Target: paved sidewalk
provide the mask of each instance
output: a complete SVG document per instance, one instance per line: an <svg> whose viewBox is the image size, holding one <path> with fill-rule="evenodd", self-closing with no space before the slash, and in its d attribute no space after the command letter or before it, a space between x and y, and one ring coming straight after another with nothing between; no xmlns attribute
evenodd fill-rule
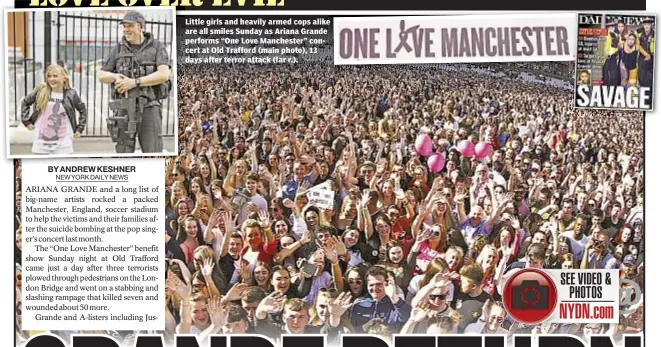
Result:
<svg viewBox="0 0 661 347"><path fill-rule="evenodd" d="M74 140L74 154L108 154L115 153L115 145L109 137L99 137L95 138L87 137L82 137ZM19 127L9 127L10 139L10 151L11 155L31 155L32 142L34 134L21 125ZM175 137L164 137L164 149L170 153L175 151ZM136 153L141 153L138 142L136 146Z"/></svg>

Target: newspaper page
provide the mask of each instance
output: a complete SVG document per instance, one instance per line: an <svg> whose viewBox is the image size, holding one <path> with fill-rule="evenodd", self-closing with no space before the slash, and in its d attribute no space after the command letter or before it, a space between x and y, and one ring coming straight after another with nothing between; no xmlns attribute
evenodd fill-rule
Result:
<svg viewBox="0 0 661 347"><path fill-rule="evenodd" d="M578 17L579 21L578 40L578 50L575 107L614 109L630 109L653 110L653 80L654 74L653 59L655 47L655 16L603 14L587 14L581 13Z"/></svg>
<svg viewBox="0 0 661 347"><path fill-rule="evenodd" d="M151 179L152 168L160 165L162 159L143 159L128 165L121 159L70 159L51 162L25 161L22 165L22 182L24 188L21 199L21 271L25 285L21 287L23 315L22 322L24 329L42 330L46 327L55 330L67 330L74 323L82 329L98 328L100 322L114 329L125 325L128 320L146 327L158 328L164 324L163 315L151 314L164 305L163 286L157 283L164 281L161 236L164 220L163 187Z"/></svg>
<svg viewBox="0 0 661 347"><path fill-rule="evenodd" d="M44 71L46 99L29 93L18 99L17 127L26 130L44 113L63 115L48 122L72 122L74 153L84 141L111 146L120 158L65 158L38 160L30 156L15 162L15 220L16 346L190 346L259 345L430 344L495 343L500 346L544 344L602 345L625 346L642 346L644 333L644 113L640 110L577 107L580 71L590 70L590 85L599 85L597 57L588 56L584 24L577 12L493 13L406 13L287 11L284 2L263 2L265 11L181 11L160 26L174 33L170 45L148 7L120 8L100 21L114 25L109 38L93 35L65 59L70 36L52 42L51 61L65 60L63 70ZM108 90L96 96L110 111L85 104L87 122L110 119L99 138L74 132L90 88L68 95L66 82L79 89L79 71ZM6 27L10 30L34 17L79 28L80 19L92 29L98 14L58 9L47 15L23 7ZM167 125L167 97L158 90L170 82L176 103L175 127ZM121 156L152 146L164 151L152 157ZM77 53L107 43L100 56ZM172 139L178 151L171 157L163 146ZM60 156L60 145L49 154ZM62 114L51 110L61 104Z"/></svg>

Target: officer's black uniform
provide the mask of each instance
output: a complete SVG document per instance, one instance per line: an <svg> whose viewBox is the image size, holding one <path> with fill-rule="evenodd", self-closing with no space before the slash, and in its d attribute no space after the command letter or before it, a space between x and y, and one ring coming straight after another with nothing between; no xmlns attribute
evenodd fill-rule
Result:
<svg viewBox="0 0 661 347"><path fill-rule="evenodd" d="M638 73L639 85L642 87L647 87L652 88L653 84L653 61L654 49L655 31L653 26L649 33L645 33L644 28L642 27L637 30L640 47L652 56L648 61L643 54L639 54L638 59ZM654 23L653 19L649 18L642 23Z"/></svg>
<svg viewBox="0 0 661 347"><path fill-rule="evenodd" d="M602 80L605 86L617 86L621 85L620 56L617 50L608 56L607 56L602 67ZM611 48L615 49L619 47L621 37L621 33L616 29L615 31L609 33L611 40Z"/></svg>
<svg viewBox="0 0 661 347"><path fill-rule="evenodd" d="M142 121L137 125L136 133L132 136L126 133L127 124L122 122L109 119L108 123L109 131L114 135L113 139L116 143L116 153L133 153L135 149L135 135L137 135L142 153L158 153L163 151L162 128L162 104L161 99L167 98L170 87L170 80L162 85L143 87L137 86L140 90L140 107L135 111ZM156 71L158 66L165 65L171 68L172 64L164 44L153 37L151 33L143 32L144 39L141 45L133 45L124 38L118 45L113 48L104 62L102 70L120 74L137 79L148 75ZM131 23L145 24L145 19L140 13L133 11L126 14L120 24ZM133 61L125 56L126 55L133 55ZM120 98L119 94L115 99Z"/></svg>

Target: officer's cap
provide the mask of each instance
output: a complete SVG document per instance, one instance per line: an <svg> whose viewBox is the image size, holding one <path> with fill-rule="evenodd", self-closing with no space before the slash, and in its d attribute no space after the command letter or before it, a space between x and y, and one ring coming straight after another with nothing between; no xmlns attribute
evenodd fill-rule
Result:
<svg viewBox="0 0 661 347"><path fill-rule="evenodd" d="M145 24L145 20L144 16L140 13L136 11L131 11L127 13L126 13L120 23L122 24L129 23L136 23L144 25Z"/></svg>
<svg viewBox="0 0 661 347"><path fill-rule="evenodd" d="M654 18L650 17L647 17L643 19L643 23L652 23L654 22Z"/></svg>

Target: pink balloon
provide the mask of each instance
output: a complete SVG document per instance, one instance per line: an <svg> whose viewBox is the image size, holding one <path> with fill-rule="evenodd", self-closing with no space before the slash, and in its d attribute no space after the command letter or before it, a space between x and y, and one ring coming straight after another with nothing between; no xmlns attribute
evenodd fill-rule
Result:
<svg viewBox="0 0 661 347"><path fill-rule="evenodd" d="M478 159L481 159L487 157L491 152L491 147L488 143L482 142L481 142L476 145L474 149L475 155Z"/></svg>
<svg viewBox="0 0 661 347"><path fill-rule="evenodd" d="M473 143L469 140L463 140L458 144L457 148L460 154L465 157L473 157L475 154L475 149Z"/></svg>
<svg viewBox="0 0 661 347"><path fill-rule="evenodd" d="M415 143L415 148L418 153L419 154L426 157L432 154L432 148L433 144L431 138L427 135L419 135L416 140Z"/></svg>
<svg viewBox="0 0 661 347"><path fill-rule="evenodd" d="M428 167L432 173L436 173L441 171L444 167L445 161L445 159L443 155L438 153L432 153L427 159L427 163Z"/></svg>

